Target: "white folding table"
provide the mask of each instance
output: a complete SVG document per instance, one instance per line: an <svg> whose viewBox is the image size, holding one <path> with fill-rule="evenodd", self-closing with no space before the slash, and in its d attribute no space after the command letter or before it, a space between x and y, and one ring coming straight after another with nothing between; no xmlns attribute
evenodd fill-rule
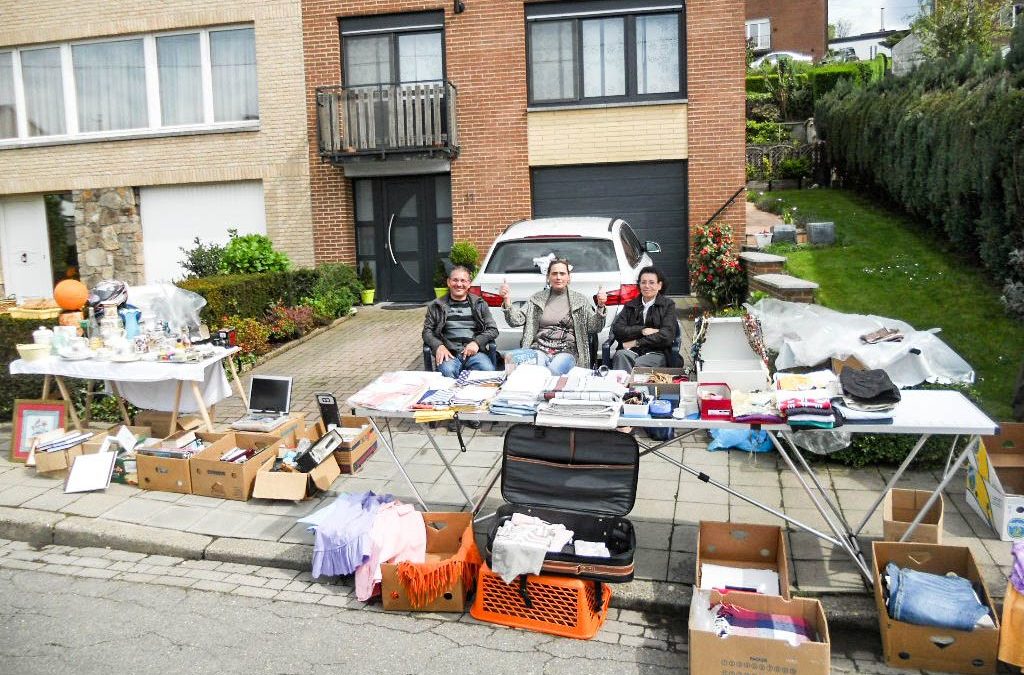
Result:
<svg viewBox="0 0 1024 675"><path fill-rule="evenodd" d="M239 351L239 347L217 348L215 354L201 361L190 363L162 363L150 361L139 361L120 363L90 359L70 361L55 356L37 361L15 360L9 366L11 374L32 374L45 376L42 397L48 398L51 378L56 383L62 398L69 403L71 419L76 428L82 428L64 378L69 377L89 380L90 387L86 399L91 400L92 393L91 384L93 380L103 380L116 397L125 423L131 424L122 398L140 407L172 412L172 424L182 406L181 394L185 383L189 383L196 409L200 413L209 432L214 430L208 407L230 395L230 386L226 379L222 363L226 360L243 403L248 407L248 403L233 361L228 357Z"/></svg>
<svg viewBox="0 0 1024 675"><path fill-rule="evenodd" d="M858 537L889 491L900 479L930 436L953 436L950 451L941 480L902 538L908 538L978 444L981 436L998 434L999 426L959 392L943 390L905 390L894 412L892 424L849 424L842 429L858 434L916 435L919 439L857 527L851 526L836 503L831 498L793 439L794 430L785 424L757 425L694 419L664 419L620 418L620 424L643 428L670 428L684 433L669 440L642 446L641 456L653 455L726 492L840 548L851 558L868 586L872 584L873 575L859 544ZM796 477L831 531L824 532L731 487L665 453L662 449L697 431L711 429L760 429L767 432L780 456ZM380 442L389 453L413 491L418 502L427 510L425 503L394 450L381 433L375 418L413 419L412 412L388 412L359 408L356 413L370 418ZM476 514L496 480L497 474L490 478L486 491L477 499L471 497L429 430L425 429L427 437L465 498L468 505ZM461 413L461 420L513 423L534 423L534 416L514 416L477 413ZM959 436L969 436L967 444L956 453Z"/></svg>

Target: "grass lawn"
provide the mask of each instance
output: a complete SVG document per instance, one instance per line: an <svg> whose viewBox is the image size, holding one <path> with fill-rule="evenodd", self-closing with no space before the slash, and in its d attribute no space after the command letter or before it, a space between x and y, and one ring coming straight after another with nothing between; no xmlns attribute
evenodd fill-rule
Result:
<svg viewBox="0 0 1024 675"><path fill-rule="evenodd" d="M794 251L784 251L788 273L819 283L818 300L824 306L846 313L873 314L900 319L920 330L941 327L940 337L974 367L983 408L996 420L1011 421L1011 401L1024 350L1024 324L1007 316L999 300L1000 289L990 282L980 264L968 263L943 240L902 214L887 210L868 198L849 190L779 190L766 195L780 198L817 220L830 220L836 223L837 245L830 247L801 247Z"/></svg>

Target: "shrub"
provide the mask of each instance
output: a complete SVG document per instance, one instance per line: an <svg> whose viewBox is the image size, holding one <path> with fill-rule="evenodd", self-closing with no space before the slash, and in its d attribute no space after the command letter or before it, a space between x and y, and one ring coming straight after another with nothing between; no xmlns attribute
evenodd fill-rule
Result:
<svg viewBox="0 0 1024 675"><path fill-rule="evenodd" d="M277 303L292 306L302 304L302 298L313 295L314 287L320 278L316 270L302 269L291 271L241 275L227 275L183 280L177 283L179 287L198 293L207 300L207 304L201 311L201 319L211 326L218 326L222 316L236 315L249 318L263 319L268 309Z"/></svg>
<svg viewBox="0 0 1024 675"><path fill-rule="evenodd" d="M321 322L328 323L336 318L347 316L357 299L348 288L340 288L325 291L315 296L303 299L303 304L311 307L317 320Z"/></svg>
<svg viewBox="0 0 1024 675"><path fill-rule="evenodd" d="M777 170L779 177L785 179L795 179L809 177L812 169L810 159L800 157L798 158L789 158L781 160L778 165Z"/></svg>
<svg viewBox="0 0 1024 675"><path fill-rule="evenodd" d="M363 290L363 284L354 267L341 263L326 263L320 265L315 269L318 276L316 281L311 287L310 292L315 295L321 294L328 291L344 288L348 289L354 298Z"/></svg>
<svg viewBox="0 0 1024 675"><path fill-rule="evenodd" d="M220 270L227 274L241 274L289 270L290 262L285 254L274 250L271 240L264 235L254 234L239 236L236 230L229 230L231 238L228 244L224 249L220 262Z"/></svg>
<svg viewBox="0 0 1024 675"><path fill-rule="evenodd" d="M199 237L195 237L193 247L189 249L178 247L185 257L179 261L181 265L187 272L187 278L200 278L218 275L224 250L224 246L214 243L203 243Z"/></svg>
<svg viewBox="0 0 1024 675"><path fill-rule="evenodd" d="M32 343L32 332L41 325L51 327L56 324L57 320L21 319L14 319L5 314L0 314L0 420L9 421L13 412L13 401L18 398L36 399L41 395L43 376L11 375L9 371L9 363L19 358L16 348L17 343Z"/></svg>
<svg viewBox="0 0 1024 675"><path fill-rule="evenodd" d="M479 251L471 242L457 242L453 244L448 258L453 266L461 265L466 267L471 270L474 275L477 270L477 262L479 258Z"/></svg>
<svg viewBox="0 0 1024 675"><path fill-rule="evenodd" d="M787 129L779 123L770 121L760 122L749 120L746 123L746 140L748 144L757 145L771 145L784 143L790 140L790 135Z"/></svg>
<svg viewBox="0 0 1024 675"><path fill-rule="evenodd" d="M1008 255L1008 276L1000 299L1009 315L1024 321L1024 249L1015 249Z"/></svg>
<svg viewBox="0 0 1024 675"><path fill-rule="evenodd" d="M741 302L746 292L745 283L745 276L733 251L731 229L726 225L713 224L696 228L691 249L691 284L693 291L715 309Z"/></svg>
<svg viewBox="0 0 1024 675"><path fill-rule="evenodd" d="M221 321L221 326L233 326L236 331L236 343L246 355L260 356L269 352L271 348L269 343L270 329L263 321L248 317L236 316L224 316Z"/></svg>

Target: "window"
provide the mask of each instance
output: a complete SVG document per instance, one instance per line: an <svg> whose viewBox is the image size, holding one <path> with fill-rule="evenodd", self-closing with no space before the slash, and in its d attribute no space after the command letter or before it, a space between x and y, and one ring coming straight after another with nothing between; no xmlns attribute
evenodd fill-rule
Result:
<svg viewBox="0 0 1024 675"><path fill-rule="evenodd" d="M770 18L746 21L746 35L748 42L754 51L769 51L771 48L771 31Z"/></svg>
<svg viewBox="0 0 1024 675"><path fill-rule="evenodd" d="M538 271L536 260L553 254L557 257L568 259L573 266L573 273L618 271L619 267L613 241L604 239L568 238L570 239L512 240L499 243L495 248L487 265L486 272L494 274L509 273L533 273Z"/></svg>
<svg viewBox="0 0 1024 675"><path fill-rule="evenodd" d="M573 2L527 5L528 79L530 104L559 104L621 102L679 98L684 93L684 22L682 4L666 2L580 0Z"/></svg>
<svg viewBox="0 0 1024 675"><path fill-rule="evenodd" d="M257 96L254 30L250 25L58 44L0 51L0 146L34 138L60 137L72 141L81 136L159 135L164 128L234 126L259 119Z"/></svg>
<svg viewBox="0 0 1024 675"><path fill-rule="evenodd" d="M341 20L341 34L343 42L343 69L345 84L350 87L400 83L437 82L444 79L443 41L443 12L420 12L407 14L358 17Z"/></svg>

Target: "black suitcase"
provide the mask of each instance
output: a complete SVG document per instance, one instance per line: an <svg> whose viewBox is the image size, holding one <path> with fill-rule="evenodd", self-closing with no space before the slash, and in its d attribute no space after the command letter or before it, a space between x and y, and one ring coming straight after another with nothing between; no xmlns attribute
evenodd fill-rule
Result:
<svg viewBox="0 0 1024 675"><path fill-rule="evenodd" d="M634 575L635 533L632 523L624 517L631 511L635 502L639 467L639 447L633 436L616 431L535 426L519 423L505 433L501 482L502 496L508 503L499 508L487 536L486 557L490 566L492 546L498 528L516 512L536 517L551 523L560 523L574 532L574 538L586 541L603 541L611 554L610 558L577 556L570 542L560 553L547 553L541 573L612 583L632 581Z"/></svg>

